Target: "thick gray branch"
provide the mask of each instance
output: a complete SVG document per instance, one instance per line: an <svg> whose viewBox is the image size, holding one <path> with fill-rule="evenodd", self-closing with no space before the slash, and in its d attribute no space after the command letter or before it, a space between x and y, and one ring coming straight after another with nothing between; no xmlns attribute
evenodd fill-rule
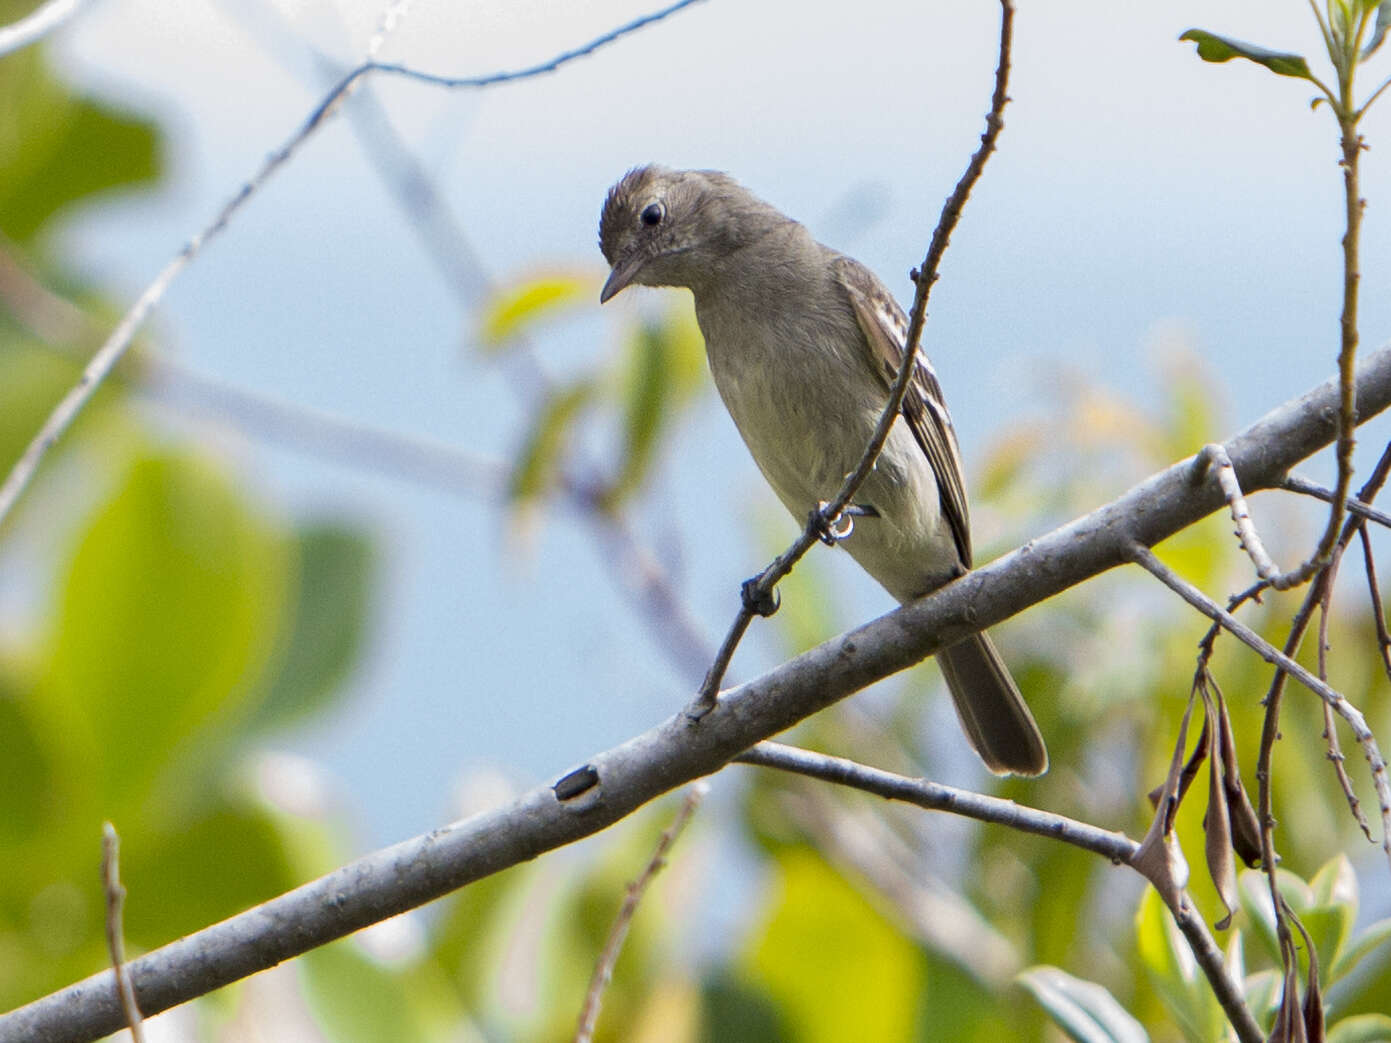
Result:
<svg viewBox="0 0 1391 1043"><path fill-rule="evenodd" d="M552 786L538 788L502 807L372 854L309 884L139 958L128 965L142 1010L151 1015L604 828L665 792L720 769L743 750L883 677L916 663L946 645L1129 560L1133 542L1151 546L1226 504L1215 480L1189 458L1146 480L1107 506L1030 543L922 599L821 645L722 696L716 708L697 722L679 714L598 757ZM1251 491L1277 486L1291 467L1334 439L1338 384L1330 381L1275 410L1225 444L1243 489ZM123 1020L109 970L0 1018L0 1041L92 1040L120 1029ZM1391 406L1391 349L1373 353L1359 370L1357 412L1364 421Z"/></svg>

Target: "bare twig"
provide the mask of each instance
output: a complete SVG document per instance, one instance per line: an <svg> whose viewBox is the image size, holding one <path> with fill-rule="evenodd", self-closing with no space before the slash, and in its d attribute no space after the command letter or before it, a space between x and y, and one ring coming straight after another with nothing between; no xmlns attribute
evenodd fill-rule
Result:
<svg viewBox="0 0 1391 1043"><path fill-rule="evenodd" d="M177 277L277 170L284 165L337 107L363 76L376 71L406 76L448 88L484 88L546 74L699 1L680 0L666 8L623 25L577 48L560 54L543 63L516 70L476 77L452 78L423 73L401 66L366 62L342 78L297 130L265 160L262 166L220 210L209 225L191 239L151 282L93 357L77 383L57 405L0 486L0 522L9 514L38 469L39 462L67 429L123 355L141 325Z"/></svg>
<svg viewBox="0 0 1391 1043"><path fill-rule="evenodd" d="M105 929L115 985L126 1027L130 1030L134 1043L144 1043L143 1022L125 962L122 911L126 893L119 876L119 838L112 823L104 822L102 829L102 877L105 900Z"/></svg>
<svg viewBox="0 0 1391 1043"><path fill-rule="evenodd" d="M994 797L892 773L841 758L765 741L735 758L739 762L769 767L851 787L889 799L906 802L926 809L945 811L1047 837L1100 855L1115 863L1134 867L1141 845L1123 834L1112 832L1080 821ZM1242 996L1241 985L1232 979L1221 953L1202 918L1196 915L1186 898L1174 903L1165 901L1200 964L1224 1010L1243 1043L1258 1043L1264 1039Z"/></svg>
<svg viewBox="0 0 1391 1043"><path fill-rule="evenodd" d="M1345 756L1342 752L1332 707L1326 702L1321 705L1324 724L1323 736L1328 746L1326 757L1330 762L1354 819L1369 842L1374 842L1367 819L1363 812L1351 780L1346 771ZM1340 540L1324 574L1316 583L1321 588L1319 600L1319 619L1317 657L1319 678L1327 682L1328 623L1331 612L1331 602L1335 578L1347 544ZM1359 531L1364 531L1364 527L1358 526Z"/></svg>
<svg viewBox="0 0 1391 1043"><path fill-rule="evenodd" d="M1378 646L1384 670L1391 680L1391 633L1388 629L1386 616L1380 593L1378 578L1369 535L1364 527L1359 533L1363 549L1365 572L1368 580L1369 596L1372 608Z"/></svg>
<svg viewBox="0 0 1391 1043"><path fill-rule="evenodd" d="M1279 486L1285 490L1305 495L1331 503L1334 497L1333 491L1299 475L1289 474ZM1346 505L1349 513L1363 518L1387 528L1391 528L1391 515L1377 509L1357 498L1349 496Z"/></svg>
<svg viewBox="0 0 1391 1043"><path fill-rule="evenodd" d="M715 710L697 724L682 712L590 761L556 785L540 787L499 808L364 857L320 879L131 961L141 1009L150 1014L176 1005L609 826L657 796L714 771L750 747L870 684L1099 573L1130 561L1130 541L1158 543L1225 504L1215 485L1192 486L1190 461L1183 461L1144 481L1118 499L914 602L806 652L757 679L724 694ZM1330 411L1339 393L1332 380L1279 407L1225 444L1246 490L1273 487L1290 467L1329 443L1336 433ZM0 1040L95 1039L124 1025L108 971L0 1016ZM1391 405L1391 349L1371 353L1359 371L1358 415L1366 421ZM1200 928L1180 918L1192 945Z"/></svg>
<svg viewBox="0 0 1391 1043"><path fill-rule="evenodd" d="M1216 477L1228 504L1240 545L1252 560L1259 578L1270 584L1281 572L1266 551L1253 523L1233 466L1224 447L1216 442L1203 447L1197 457L1197 468L1201 470L1210 468Z"/></svg>
<svg viewBox="0 0 1391 1043"><path fill-rule="evenodd" d="M874 432L855 470L846 478L835 498L822 508L815 508L800 537L756 578L745 585L741 607L687 713L700 717L714 706L724 674L755 613L755 604L777 606L772 599L775 587L845 511L872 469L899 415L915 373L929 295L937 279L940 263L963 209L995 148L1003 123L1003 110L1009 99L1007 94L1014 11L1011 0L1001 0L1001 19L997 65L991 104L979 145L942 210L922 266L914 274L916 290L910 311L901 364Z"/></svg>
<svg viewBox="0 0 1391 1043"><path fill-rule="evenodd" d="M76 13L85 0L49 0L28 15L9 25L0 28L0 56L16 51L38 41L66 21Z"/></svg>
<svg viewBox="0 0 1391 1043"><path fill-rule="evenodd" d="M1116 863L1129 863L1139 845L1127 836L1056 814L1035 809L1008 800L877 769L845 758L822 754L766 740L732 758L736 762L786 771L857 789L931 810L943 811L984 822L991 823L1050 838L1096 853Z"/></svg>
<svg viewBox="0 0 1391 1043"><path fill-rule="evenodd" d="M702 780L692 784L671 825L662 833L651 857L639 877L630 884L594 971L585 999L574 1038L575 1043L590 1043L599 1016L603 993L609 982L638 905L656 875L665 867L668 854L676 841L698 809L709 789L709 784Z"/></svg>
<svg viewBox="0 0 1391 1043"><path fill-rule="evenodd" d="M1268 662L1294 678L1322 699L1347 722L1362 748L1369 765L1380 803L1383 833L1383 849L1391 863L1391 785L1387 781L1386 763L1361 712L1342 695L1291 658L1274 647L1191 584L1161 562L1148 547L1135 543L1130 550L1131 560L1143 567L1200 612L1217 622ZM1262 819L1269 815L1269 808L1261 808Z"/></svg>

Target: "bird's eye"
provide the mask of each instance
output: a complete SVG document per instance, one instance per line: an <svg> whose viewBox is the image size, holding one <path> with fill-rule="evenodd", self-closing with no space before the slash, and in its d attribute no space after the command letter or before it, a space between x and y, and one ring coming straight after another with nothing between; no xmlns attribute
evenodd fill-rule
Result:
<svg viewBox="0 0 1391 1043"><path fill-rule="evenodd" d="M654 202L645 207L641 213L640 218L642 222L645 226L652 227L656 226L663 220L665 212L662 204Z"/></svg>

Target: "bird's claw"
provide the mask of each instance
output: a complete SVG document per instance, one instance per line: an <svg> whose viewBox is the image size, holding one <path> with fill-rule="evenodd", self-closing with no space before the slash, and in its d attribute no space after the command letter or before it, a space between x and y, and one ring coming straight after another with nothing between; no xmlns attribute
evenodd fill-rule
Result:
<svg viewBox="0 0 1391 1043"><path fill-rule="evenodd" d="M831 547L850 536L854 530L854 517L879 517L879 512L873 506L867 505L849 504L837 515L833 517L828 515L827 510L830 505L828 501L821 501L816 509L811 512L809 523L821 541Z"/></svg>

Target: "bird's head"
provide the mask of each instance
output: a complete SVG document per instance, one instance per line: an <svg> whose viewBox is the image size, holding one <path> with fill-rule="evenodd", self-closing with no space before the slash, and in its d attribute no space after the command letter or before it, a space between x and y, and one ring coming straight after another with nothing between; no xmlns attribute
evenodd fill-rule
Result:
<svg viewBox="0 0 1391 1043"><path fill-rule="evenodd" d="M744 244L760 222L748 218L762 211L772 211L725 174L712 171L676 171L651 164L628 171L609 191L602 211L598 243L612 270L599 298L603 304L630 284L696 287L698 283L716 276L724 258Z"/></svg>

